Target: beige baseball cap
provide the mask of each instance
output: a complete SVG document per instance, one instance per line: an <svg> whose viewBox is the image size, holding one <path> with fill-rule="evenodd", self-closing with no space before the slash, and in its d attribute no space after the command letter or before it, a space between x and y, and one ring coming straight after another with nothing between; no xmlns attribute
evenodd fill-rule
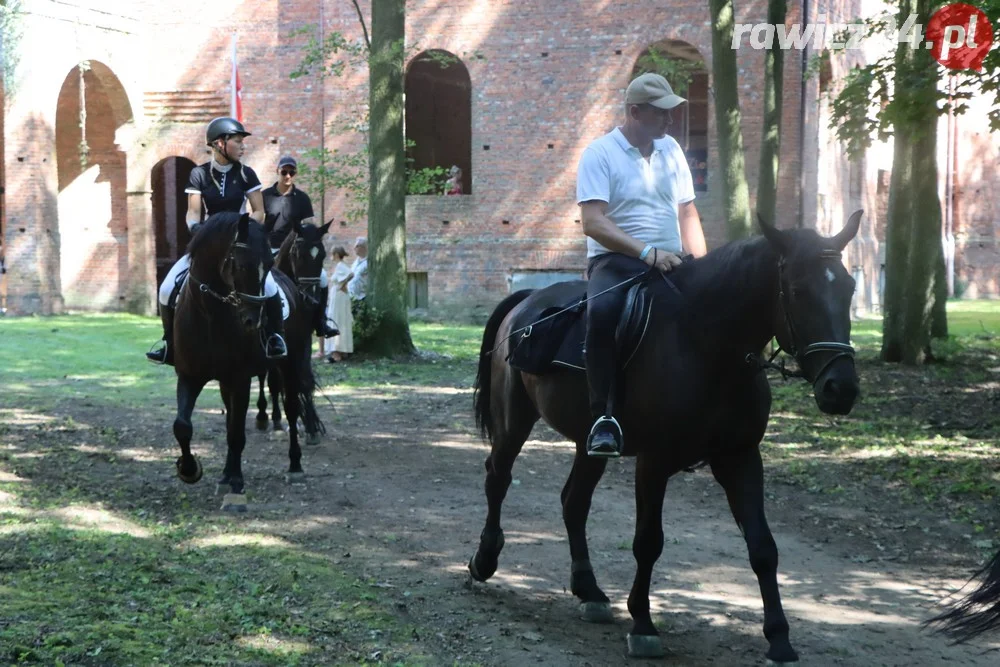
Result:
<svg viewBox="0 0 1000 667"><path fill-rule="evenodd" d="M627 87L625 100L626 104L648 104L663 109L671 109L687 101L686 99L675 94L666 79L661 75L653 73L645 73L635 78Z"/></svg>

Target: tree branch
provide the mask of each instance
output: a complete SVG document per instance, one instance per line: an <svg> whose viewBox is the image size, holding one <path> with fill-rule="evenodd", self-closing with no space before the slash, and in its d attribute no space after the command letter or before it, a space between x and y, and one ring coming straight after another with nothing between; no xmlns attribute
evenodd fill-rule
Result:
<svg viewBox="0 0 1000 667"><path fill-rule="evenodd" d="M371 51L371 44L366 26L361 9L360 8L357 0L351 0L357 12L360 23L363 31L365 43L368 50Z"/></svg>

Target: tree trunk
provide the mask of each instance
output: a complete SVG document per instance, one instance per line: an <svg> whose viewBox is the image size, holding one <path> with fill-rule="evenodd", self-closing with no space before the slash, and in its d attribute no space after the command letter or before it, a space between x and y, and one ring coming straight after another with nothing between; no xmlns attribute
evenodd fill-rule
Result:
<svg viewBox="0 0 1000 667"><path fill-rule="evenodd" d="M403 117L403 66L404 60L405 0L373 0L371 28L369 123L369 171L370 177L368 221L369 239L369 298L381 317L380 325L368 348L375 354L388 355L413 352L413 347L408 327L406 300L407 279L405 249L405 175Z"/></svg>
<svg viewBox="0 0 1000 667"><path fill-rule="evenodd" d="M931 338L946 339L948 335L947 313L946 308L948 293L946 270L944 258L944 249L942 245L935 269L933 293L934 299L931 314Z"/></svg>
<svg viewBox="0 0 1000 667"><path fill-rule="evenodd" d="M897 47L894 104L898 104L893 132L895 145L892 180L890 186L886 267L886 296L882 356L885 360L913 364L923 363L930 348L931 313L934 302L935 275L942 261L941 238L941 213L939 197L936 148L937 134L937 67L927 48L912 49L906 42ZM917 13L917 25L926 25L930 15L931 0L900 0L898 20L900 25L910 13Z"/></svg>
<svg viewBox="0 0 1000 667"><path fill-rule="evenodd" d="M776 206L777 180L779 168L781 116L783 93L783 51L772 43L772 47L765 51L764 74L763 123L756 211L762 218L772 224L776 224ZM768 23L775 26L784 25L787 11L786 0L768 0Z"/></svg>
<svg viewBox="0 0 1000 667"><path fill-rule="evenodd" d="M719 146L720 167L722 175L724 210L729 241L750 236L752 232L748 188L745 173L745 165L737 82L736 50L731 48L734 26L733 0L710 0L712 30L714 102Z"/></svg>

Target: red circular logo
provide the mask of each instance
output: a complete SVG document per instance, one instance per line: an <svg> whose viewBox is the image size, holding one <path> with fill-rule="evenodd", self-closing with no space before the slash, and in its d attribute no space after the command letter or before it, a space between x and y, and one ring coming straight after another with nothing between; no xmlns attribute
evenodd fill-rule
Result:
<svg viewBox="0 0 1000 667"><path fill-rule="evenodd" d="M993 27L985 13L972 5L961 3L953 3L940 8L929 20L926 33L926 46L932 50L932 55L939 63L951 69L967 69L982 70L982 63L992 44L993 38Z"/></svg>

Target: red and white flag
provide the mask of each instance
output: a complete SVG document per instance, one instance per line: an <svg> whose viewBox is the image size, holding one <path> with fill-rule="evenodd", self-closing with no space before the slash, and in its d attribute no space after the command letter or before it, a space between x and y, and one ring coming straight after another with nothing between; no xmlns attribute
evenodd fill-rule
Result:
<svg viewBox="0 0 1000 667"><path fill-rule="evenodd" d="M244 120L243 114L242 93L242 87L239 75L236 54L237 37L234 33L232 41L232 60L231 83L231 116L242 123Z"/></svg>

